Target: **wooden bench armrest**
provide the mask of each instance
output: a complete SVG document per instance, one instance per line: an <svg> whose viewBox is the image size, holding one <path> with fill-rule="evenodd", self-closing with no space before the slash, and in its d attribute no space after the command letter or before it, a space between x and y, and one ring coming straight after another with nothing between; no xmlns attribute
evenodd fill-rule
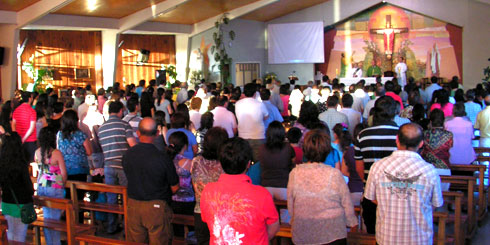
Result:
<svg viewBox="0 0 490 245"><path fill-rule="evenodd" d="M124 194L127 190L127 187L123 186L115 185L111 185L99 183L93 183L74 181L70 181L66 183L69 184L69 188L70 187L74 185L75 186L77 190L94 191L110 193Z"/></svg>
<svg viewBox="0 0 490 245"><path fill-rule="evenodd" d="M461 192L448 191L444 191L442 192L444 197L458 197L463 198L464 196L465 195Z"/></svg>
<svg viewBox="0 0 490 245"><path fill-rule="evenodd" d="M81 245L88 244L92 244L111 245L125 244L130 245L140 245L145 243L142 243L132 242L126 241L113 239L96 236L90 235L77 235L75 238L76 241L79 241Z"/></svg>
<svg viewBox="0 0 490 245"><path fill-rule="evenodd" d="M452 164L450 167L451 170L462 171L480 171L481 173L485 172L486 168L486 166L484 165L468 165L456 164Z"/></svg>

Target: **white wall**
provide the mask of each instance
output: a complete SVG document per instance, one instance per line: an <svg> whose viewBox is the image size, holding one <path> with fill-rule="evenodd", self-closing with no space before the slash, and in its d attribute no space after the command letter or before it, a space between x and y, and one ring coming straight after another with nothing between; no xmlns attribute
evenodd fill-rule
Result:
<svg viewBox="0 0 490 245"><path fill-rule="evenodd" d="M483 69L489 65L490 51L490 45L487 44L490 39L490 5L473 0L388 0L387 2L407 9L416 12L463 27L463 85L467 88L473 87L480 82L483 76ZM266 23L285 23L315 21L323 21L325 26L331 25L340 20L345 19L368 8L383 1L378 0L332 0L273 20ZM301 85L313 77L314 64L293 64L289 65L268 65L266 70L275 71L282 80L289 75L291 71L296 70Z"/></svg>
<svg viewBox="0 0 490 245"><path fill-rule="evenodd" d="M0 68L1 70L1 79L2 93L1 98L5 100L10 100L13 95L17 82L16 78L17 68L16 59L18 39L19 39L19 31L15 29L17 27L14 25L6 25L0 24L0 47L4 47L5 49L3 64Z"/></svg>

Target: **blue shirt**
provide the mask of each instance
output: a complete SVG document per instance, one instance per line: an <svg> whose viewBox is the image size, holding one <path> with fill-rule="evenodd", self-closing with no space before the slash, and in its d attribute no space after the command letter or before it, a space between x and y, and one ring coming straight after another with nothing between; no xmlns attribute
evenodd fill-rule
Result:
<svg viewBox="0 0 490 245"><path fill-rule="evenodd" d="M192 146L197 145L197 141L195 136L189 130L182 128L176 128L178 129L172 128L173 129L169 129L166 135L167 143L168 146L168 139L171 134L178 131L183 132L185 133L188 139L188 143L189 142L187 150L183 154L185 158L189 159L193 159L194 155L192 148Z"/></svg>
<svg viewBox="0 0 490 245"><path fill-rule="evenodd" d="M267 130L268 126L271 122L276 121L282 122L284 121L277 107L274 105L269 101L263 101L263 103L265 106L269 114L269 116L264 122L265 129Z"/></svg>
<svg viewBox="0 0 490 245"><path fill-rule="evenodd" d="M340 156L339 151L334 148L333 147L329 154L326 158L324 162L325 164L330 166L334 168L335 168L335 164L338 162L340 162Z"/></svg>
<svg viewBox="0 0 490 245"><path fill-rule="evenodd" d="M71 137L64 138L62 133L58 130L57 138L58 148L61 152L63 156L65 162L67 173L68 175L85 174L89 173L88 161L85 148L84 148L83 144L87 137L82 131L78 130L71 134Z"/></svg>

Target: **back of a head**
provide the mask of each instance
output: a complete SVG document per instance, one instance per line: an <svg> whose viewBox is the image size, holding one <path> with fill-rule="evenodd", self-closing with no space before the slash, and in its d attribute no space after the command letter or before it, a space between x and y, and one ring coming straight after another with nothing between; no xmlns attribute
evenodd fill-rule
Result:
<svg viewBox="0 0 490 245"><path fill-rule="evenodd" d="M388 92L393 92L394 90L394 83L391 81L387 81L384 86L384 87L387 93Z"/></svg>
<svg viewBox="0 0 490 245"><path fill-rule="evenodd" d="M64 138L69 138L73 132L80 130L78 128L78 119L79 121L78 115L76 111L69 109L71 110L66 110L61 118L61 126L60 130L62 133Z"/></svg>
<svg viewBox="0 0 490 245"><path fill-rule="evenodd" d="M281 85L279 90L280 94L285 95L289 95L289 87L288 85L290 84L284 84L282 85Z"/></svg>
<svg viewBox="0 0 490 245"><path fill-rule="evenodd" d="M421 120L425 118L425 109L423 105L419 103L417 103L414 107L412 111L412 121L417 121Z"/></svg>
<svg viewBox="0 0 490 245"><path fill-rule="evenodd" d="M219 98L217 104L219 106L225 106L228 101L228 97L226 96L219 96Z"/></svg>
<svg viewBox="0 0 490 245"><path fill-rule="evenodd" d="M326 75L325 74L322 78L322 82L328 82L329 81L329 77Z"/></svg>
<svg viewBox="0 0 490 245"><path fill-rule="evenodd" d="M0 136L0 142L2 143L0 147L0 155L3 157L0 157L0 166L2 169L2 173L0 173L0 182L11 182L15 181L23 169L28 167L28 156L26 151L24 147L22 147L22 141L20 137L17 132L9 132L11 133L6 133Z"/></svg>
<svg viewBox="0 0 490 245"><path fill-rule="evenodd" d="M444 121L445 119L443 111L439 109L435 109L430 112L430 116L429 116L432 128L437 127L443 127L444 125Z"/></svg>
<svg viewBox="0 0 490 245"><path fill-rule="evenodd" d="M109 111L108 109L109 114L115 114L119 113L123 108L125 106L121 103L123 102L118 101L114 101L109 104Z"/></svg>
<svg viewBox="0 0 490 245"><path fill-rule="evenodd" d="M329 96L327 100L327 107L334 107L334 108L338 105L339 101L339 98L337 96L333 95L331 96Z"/></svg>
<svg viewBox="0 0 490 245"><path fill-rule="evenodd" d="M329 134L323 130L315 129L316 130L311 130L307 133L304 138L303 148L304 156L308 162L324 162L326 158L332 149L331 144L331 140Z"/></svg>
<svg viewBox="0 0 490 245"><path fill-rule="evenodd" d="M457 102L453 107L453 116L456 117L462 117L466 116L466 114L464 102Z"/></svg>
<svg viewBox="0 0 490 245"><path fill-rule="evenodd" d="M270 99L271 93L269 89L263 88L260 91L260 96L262 101L268 101Z"/></svg>
<svg viewBox="0 0 490 245"><path fill-rule="evenodd" d="M348 127L344 127L348 125L342 125L344 124L337 123L333 128L332 130L339 140L340 142L340 146L343 151L347 149L352 143L352 138L348 130Z"/></svg>
<svg viewBox="0 0 490 245"><path fill-rule="evenodd" d="M239 137L235 137L230 139L220 147L219 154L219 160L223 169L226 174L235 175L244 173L249 163L252 159L252 149L247 141Z"/></svg>
<svg viewBox="0 0 490 245"><path fill-rule="evenodd" d="M97 92L97 95L100 96L105 94L105 92L104 88L99 88Z"/></svg>
<svg viewBox="0 0 490 245"><path fill-rule="evenodd" d="M156 111L154 115L154 119L158 127L159 126L166 126L165 116L166 116L165 112L159 110L157 111Z"/></svg>
<svg viewBox="0 0 490 245"><path fill-rule="evenodd" d="M146 81L144 80L140 80L139 82L139 86L142 87L144 87L146 83Z"/></svg>
<svg viewBox="0 0 490 245"><path fill-rule="evenodd" d="M185 115L181 112L175 112L171 117L171 127L174 128L184 128L186 125L186 119Z"/></svg>
<svg viewBox="0 0 490 245"><path fill-rule="evenodd" d="M430 79L430 80L432 84L436 84L438 80L439 79L435 76L432 76Z"/></svg>
<svg viewBox="0 0 490 245"><path fill-rule="evenodd" d="M141 136L145 136L150 137L156 136L157 132L157 125L155 120L149 117L147 117L142 119L138 126L138 130Z"/></svg>
<svg viewBox="0 0 490 245"><path fill-rule="evenodd" d="M214 121L214 114L208 111L209 112L205 112L207 113L202 114L201 119L200 121L201 125L199 129L200 130L209 129L213 127Z"/></svg>
<svg viewBox="0 0 490 245"><path fill-rule="evenodd" d="M172 160L182 151L182 149L188 145L188 139L185 133L180 131L176 131L169 136L168 140L167 153Z"/></svg>
<svg viewBox="0 0 490 245"><path fill-rule="evenodd" d="M202 103L202 99L198 97L194 97L191 99L190 108L192 110L199 110L201 107Z"/></svg>
<svg viewBox="0 0 490 245"><path fill-rule="evenodd" d="M302 137L302 133L300 129L296 127L293 127L289 129L286 135L287 138L290 143L297 144L301 138Z"/></svg>
<svg viewBox="0 0 490 245"><path fill-rule="evenodd" d="M348 108L352 107L353 103L353 99L352 95L348 94L344 94L342 97L342 105L344 108Z"/></svg>
<svg viewBox="0 0 490 245"><path fill-rule="evenodd" d="M304 101L301 106L299 117L297 121L304 126L308 128L310 128L309 126L314 123L319 122L318 115L319 115L319 111L317 107L313 102L309 101Z"/></svg>
<svg viewBox="0 0 490 245"><path fill-rule="evenodd" d="M374 108L374 122L376 123L380 123L388 121L392 121L396 113L396 103L392 97L388 96L382 96L376 100Z"/></svg>
<svg viewBox="0 0 490 245"><path fill-rule="evenodd" d="M228 140L228 136L227 131L220 127L214 127L209 129L204 137L203 147L202 151L202 155L205 159L210 160L214 160L218 159L218 152L221 145Z"/></svg>
<svg viewBox="0 0 490 245"><path fill-rule="evenodd" d="M127 108L131 113L136 111L136 109L139 104L139 103L138 99L132 98L127 101Z"/></svg>
<svg viewBox="0 0 490 245"><path fill-rule="evenodd" d="M255 86L257 85L253 83L249 83L244 86L244 90L243 92L246 97L253 97L256 91L257 86Z"/></svg>
<svg viewBox="0 0 490 245"><path fill-rule="evenodd" d="M400 144L401 145L409 149L416 150L418 146L423 140L423 131L421 127L417 124L413 123L409 123L401 126L399 129L397 137Z"/></svg>
<svg viewBox="0 0 490 245"><path fill-rule="evenodd" d="M466 96L467 101L473 101L475 99L476 93L475 95L475 90L473 89L469 89L468 91L467 89Z"/></svg>
<svg viewBox="0 0 490 245"><path fill-rule="evenodd" d="M37 141L38 144L41 149L41 153L45 153L50 150L52 149L56 149L56 132L50 127L45 127L40 130ZM44 157L41 158L44 164Z"/></svg>
<svg viewBox="0 0 490 245"><path fill-rule="evenodd" d="M281 149L284 145L286 132L281 122L277 121L272 121L269 125L266 132L266 144L265 142L266 147L270 150Z"/></svg>
<svg viewBox="0 0 490 245"><path fill-rule="evenodd" d="M56 102L55 104L54 102L53 108L53 112L57 114L58 114L63 112L64 106L62 102Z"/></svg>
<svg viewBox="0 0 490 245"><path fill-rule="evenodd" d="M22 103L26 103L28 102L32 95L32 93L27 91L22 91L21 94L21 101Z"/></svg>
<svg viewBox="0 0 490 245"><path fill-rule="evenodd" d="M383 86L378 86L380 87L377 87L375 91L375 95L378 97L384 96L386 91L385 90Z"/></svg>

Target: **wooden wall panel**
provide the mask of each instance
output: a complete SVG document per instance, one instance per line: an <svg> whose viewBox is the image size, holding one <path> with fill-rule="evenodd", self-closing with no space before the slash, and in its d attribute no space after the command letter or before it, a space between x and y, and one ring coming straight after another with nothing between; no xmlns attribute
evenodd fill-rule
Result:
<svg viewBox="0 0 490 245"><path fill-rule="evenodd" d="M139 80L144 79L148 83L150 79L155 79L155 70L161 69L163 65L176 64L176 58L175 35L144 35L122 34L120 37L120 41L124 41L123 45L119 48L117 60L116 81L120 82L123 85L125 85L133 83L137 85ZM141 65L137 64L137 58L141 49L145 49L150 51L148 63L142 64Z"/></svg>
<svg viewBox="0 0 490 245"><path fill-rule="evenodd" d="M36 67L49 67L54 69L54 79L50 82L57 88L75 87L79 86L83 87L88 84L92 85L94 92L96 88L102 87L102 74L101 59L102 55L101 32L95 31L62 31L40 30L21 30L19 41L20 45L27 37L28 39L24 52L21 57L20 65L34 55L34 63ZM81 69L90 69L90 78L79 79L75 79L74 68ZM22 80L22 84L33 82L24 71L21 72Z"/></svg>

